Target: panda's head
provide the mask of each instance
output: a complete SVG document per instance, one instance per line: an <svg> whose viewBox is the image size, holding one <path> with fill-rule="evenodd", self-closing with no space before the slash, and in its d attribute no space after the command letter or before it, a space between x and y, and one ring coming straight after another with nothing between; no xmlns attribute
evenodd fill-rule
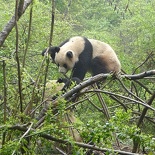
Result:
<svg viewBox="0 0 155 155"><path fill-rule="evenodd" d="M56 51L57 53L60 49L60 48L56 46L52 46L54 47L47 48L42 51L42 56L45 56L47 52L49 55L50 53L51 61L54 62L55 62L55 57Z"/></svg>
<svg viewBox="0 0 155 155"><path fill-rule="evenodd" d="M70 40L65 41L65 43L58 47L54 47L57 49L55 49L56 53L55 54L55 58L54 60L56 64L57 64L59 68L59 72L63 73L63 74L67 73L68 70L72 70L77 62L79 61L79 56L83 51L85 47L85 39L84 37L76 36L69 39Z"/></svg>
<svg viewBox="0 0 155 155"><path fill-rule="evenodd" d="M59 68L59 72L65 74L70 70L74 68L75 65L78 60L78 58L77 53L76 53L72 50L71 49L67 49L64 47L60 47L60 49L55 55L55 62Z"/></svg>

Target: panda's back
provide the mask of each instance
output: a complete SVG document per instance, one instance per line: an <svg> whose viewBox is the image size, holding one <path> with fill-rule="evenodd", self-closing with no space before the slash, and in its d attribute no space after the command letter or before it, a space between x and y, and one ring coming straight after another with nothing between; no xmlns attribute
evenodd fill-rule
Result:
<svg viewBox="0 0 155 155"><path fill-rule="evenodd" d="M61 50L62 52L70 50L74 51L74 53L77 57L83 52L84 52L86 47L85 46L86 42L90 42L85 38L80 36L76 36L74 37L73 37L69 39L68 39L61 44ZM87 49L86 51L88 51Z"/></svg>
<svg viewBox="0 0 155 155"><path fill-rule="evenodd" d="M108 55L107 54L109 55L112 54L113 55L114 54L115 56L115 53L111 46L108 44L104 42L97 40L93 39L89 39L89 40L92 45L93 49L93 53L92 57L94 58L98 56L106 54L104 55Z"/></svg>

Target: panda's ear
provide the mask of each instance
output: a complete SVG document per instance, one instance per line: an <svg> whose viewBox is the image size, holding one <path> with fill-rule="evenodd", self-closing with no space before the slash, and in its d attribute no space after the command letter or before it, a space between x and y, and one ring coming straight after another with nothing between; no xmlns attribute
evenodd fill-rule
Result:
<svg viewBox="0 0 155 155"><path fill-rule="evenodd" d="M60 51L60 47L55 47L55 52L59 53L58 52Z"/></svg>
<svg viewBox="0 0 155 155"><path fill-rule="evenodd" d="M73 59L73 55L72 51L68 51L66 54L67 57L71 59L72 57Z"/></svg>

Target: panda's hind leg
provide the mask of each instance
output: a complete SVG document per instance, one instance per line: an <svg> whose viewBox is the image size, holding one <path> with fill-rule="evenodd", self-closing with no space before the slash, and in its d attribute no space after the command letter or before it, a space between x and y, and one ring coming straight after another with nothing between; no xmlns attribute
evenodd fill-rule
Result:
<svg viewBox="0 0 155 155"><path fill-rule="evenodd" d="M92 76L93 76L103 73L109 73L110 72L108 68L108 66L105 60L104 62L102 57L96 57L92 60L91 64L91 68ZM101 88L101 86L106 80L101 81L103 82L97 82L96 84L99 89Z"/></svg>
<svg viewBox="0 0 155 155"><path fill-rule="evenodd" d="M94 57L96 58L92 59L91 66L92 76L94 76L101 73L109 73L110 72L108 68L108 65L106 61L104 61L102 57Z"/></svg>

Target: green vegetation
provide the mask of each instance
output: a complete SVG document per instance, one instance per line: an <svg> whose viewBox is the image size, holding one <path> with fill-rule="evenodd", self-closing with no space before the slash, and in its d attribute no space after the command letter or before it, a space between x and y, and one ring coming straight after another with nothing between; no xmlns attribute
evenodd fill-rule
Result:
<svg viewBox="0 0 155 155"><path fill-rule="evenodd" d="M41 56L42 50L48 47L50 40L52 3L48 0L34 0L26 10L8 36L3 44L0 48L0 128L0 154L6 155L17 154L55 154L55 151L62 152L69 151L72 145L72 154L85 154L89 147L83 144L92 144L98 148L102 148L106 154L111 154L122 153L115 150L120 150L126 152L135 152L152 155L155 154L155 119L154 115L155 111L153 108L155 104L155 75L137 80L131 80L120 75L117 80L112 80L111 75L97 92L92 88L80 94L78 99L72 102L62 99L60 91L60 96L56 101L57 105L56 109L49 108L46 112L46 115L43 122L38 125L39 119L36 120L40 114L44 106L43 97L44 87L46 80L55 80L62 76L58 71L56 64L49 63L49 58ZM68 38L77 35L100 40L110 44L116 52L121 62L123 73L132 75L155 69L155 0L137 0L133 1L125 0L120 1L100 0L62 0L55 1L54 27L52 41L52 45L56 45ZM15 12L15 0L0 0L0 31L2 31ZM82 145L75 141L67 128L73 128L77 130L82 138ZM73 125L70 121L65 120L73 118L68 116L72 115L68 106L72 107L76 120ZM30 111L26 114L25 109L31 103ZM150 105L153 110L146 108L145 104ZM103 109L108 108L109 117ZM50 107L55 103L56 102L50 102ZM48 66L47 78L46 76L47 66ZM66 143L69 149L66 151ZM87 77L91 77L88 73Z"/></svg>

